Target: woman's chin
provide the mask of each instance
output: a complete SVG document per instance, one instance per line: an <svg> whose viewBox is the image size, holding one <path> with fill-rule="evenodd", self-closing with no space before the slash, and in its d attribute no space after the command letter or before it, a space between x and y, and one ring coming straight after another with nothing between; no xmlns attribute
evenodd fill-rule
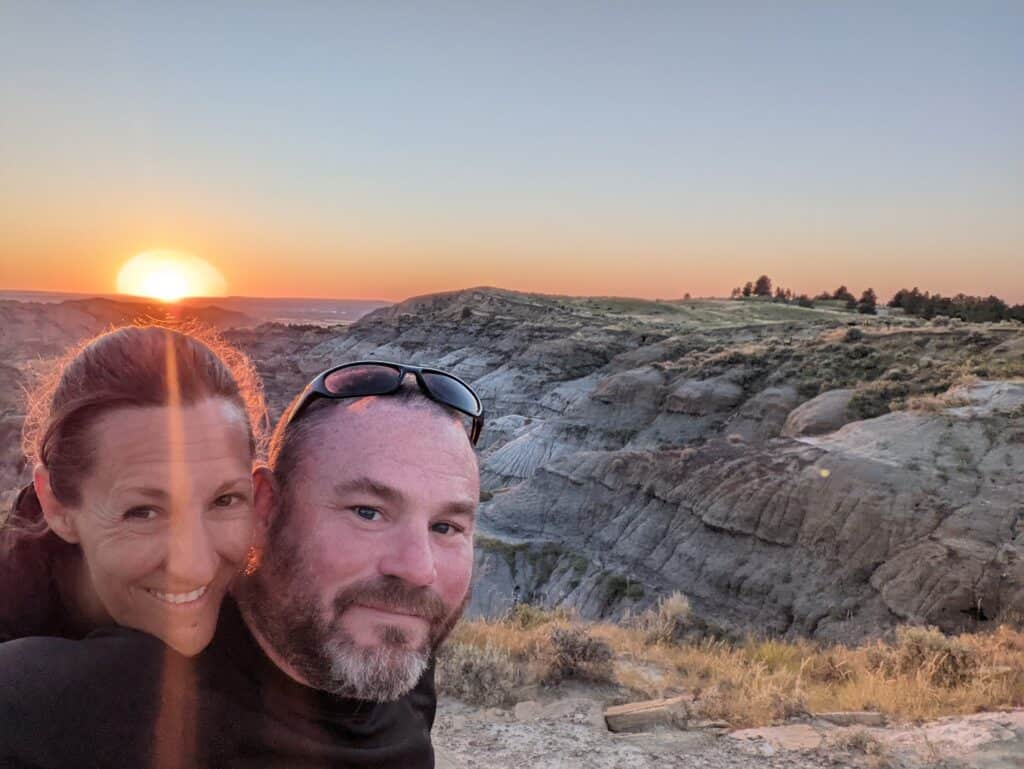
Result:
<svg viewBox="0 0 1024 769"><path fill-rule="evenodd" d="M154 634L169 647L179 654L186 657L194 657L204 650L212 640L213 634L213 626L208 629L202 628L184 628L169 632L165 627L164 632Z"/></svg>

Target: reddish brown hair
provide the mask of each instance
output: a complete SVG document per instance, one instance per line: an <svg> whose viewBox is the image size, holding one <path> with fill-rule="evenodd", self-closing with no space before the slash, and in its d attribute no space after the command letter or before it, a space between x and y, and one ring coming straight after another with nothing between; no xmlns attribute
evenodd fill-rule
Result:
<svg viewBox="0 0 1024 769"><path fill-rule="evenodd" d="M69 352L50 377L30 396L23 432L23 450L29 467L40 462L49 472L53 494L62 503L73 507L80 503L80 486L96 462L91 428L101 416L117 408L168 405L172 391L183 406L211 397L222 397L237 405L247 418L251 451L255 457L261 445L266 421L266 409L258 379L249 358L224 342L212 332L198 327L178 328L151 325L122 327L97 336ZM32 482L19 493L3 529L19 536L41 535L48 531Z"/></svg>

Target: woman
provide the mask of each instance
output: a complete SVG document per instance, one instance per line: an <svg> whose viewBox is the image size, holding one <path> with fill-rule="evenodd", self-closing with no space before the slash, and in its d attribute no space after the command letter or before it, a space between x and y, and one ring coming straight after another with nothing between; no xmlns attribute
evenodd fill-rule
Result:
<svg viewBox="0 0 1024 769"><path fill-rule="evenodd" d="M119 328L89 341L57 370L51 382L31 398L25 424L24 453L33 470L32 482L21 491L0 533L0 641L30 635L57 635L76 639L103 625L118 624L151 633L185 656L199 653L212 639L221 602L234 575L245 565L254 531L251 472L258 441L253 425L261 425L266 411L252 366L242 354L216 342L205 343L194 334L155 326Z"/></svg>

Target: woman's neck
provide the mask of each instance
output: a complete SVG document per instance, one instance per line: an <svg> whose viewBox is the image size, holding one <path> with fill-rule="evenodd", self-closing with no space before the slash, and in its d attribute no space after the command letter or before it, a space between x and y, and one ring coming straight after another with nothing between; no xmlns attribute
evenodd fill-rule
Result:
<svg viewBox="0 0 1024 769"><path fill-rule="evenodd" d="M67 558L59 559L55 572L58 593L67 613L69 627L77 633L84 635L99 627L115 624L113 620L103 605L95 591L84 560L79 553Z"/></svg>

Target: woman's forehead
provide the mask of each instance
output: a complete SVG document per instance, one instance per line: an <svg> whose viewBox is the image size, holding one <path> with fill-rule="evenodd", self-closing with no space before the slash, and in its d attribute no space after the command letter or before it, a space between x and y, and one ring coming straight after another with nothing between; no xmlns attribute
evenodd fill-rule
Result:
<svg viewBox="0 0 1024 769"><path fill-rule="evenodd" d="M179 407L157 406L122 408L104 414L92 428L94 457L92 465L102 474L105 469L118 476L157 470L162 466L181 464L197 465L206 462L234 461L247 468L251 461L248 430L245 418L237 406L223 399L208 399L195 404Z"/></svg>

